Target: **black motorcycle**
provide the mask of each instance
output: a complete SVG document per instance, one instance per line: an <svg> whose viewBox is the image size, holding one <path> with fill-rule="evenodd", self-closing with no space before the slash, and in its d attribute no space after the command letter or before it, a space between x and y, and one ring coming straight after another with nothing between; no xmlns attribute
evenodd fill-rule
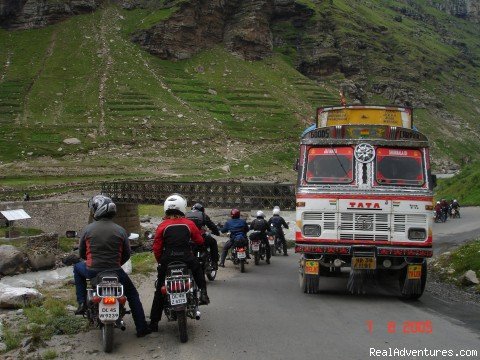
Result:
<svg viewBox="0 0 480 360"><path fill-rule="evenodd" d="M254 231L256 232L251 233L249 237L250 241L250 245L251 253L254 257L254 261L255 265L259 265L260 260L264 260L266 257L266 244L262 239L262 233L258 231Z"/></svg>
<svg viewBox="0 0 480 360"><path fill-rule="evenodd" d="M213 265L213 262L211 258L210 249L206 248L203 246L195 246L193 249L196 256L198 260L202 267L203 272L210 281L214 281L216 277L217 273L217 271Z"/></svg>
<svg viewBox="0 0 480 360"><path fill-rule="evenodd" d="M104 271L91 280L87 290L87 308L84 316L89 320L90 324L100 328L102 332L102 339L103 349L106 353L110 353L113 349L114 328L120 328L123 332L126 328L123 319L124 315L131 313L125 309L126 297L123 293L123 285L119 282L118 275L113 271Z"/></svg>
<svg viewBox="0 0 480 360"><path fill-rule="evenodd" d="M169 264L167 270L167 274L164 285L161 287L161 291L164 296L164 313L169 321L177 321L180 335L180 340L183 344L188 341L187 324L187 317L193 319L200 320L201 314L199 310L199 290L188 267L184 262L176 261Z"/></svg>

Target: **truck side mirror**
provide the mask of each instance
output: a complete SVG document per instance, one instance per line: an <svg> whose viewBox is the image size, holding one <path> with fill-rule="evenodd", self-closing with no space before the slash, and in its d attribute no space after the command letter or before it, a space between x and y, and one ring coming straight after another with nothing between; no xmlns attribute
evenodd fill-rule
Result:
<svg viewBox="0 0 480 360"><path fill-rule="evenodd" d="M294 164L293 170L298 171L299 169L299 159L297 158Z"/></svg>
<svg viewBox="0 0 480 360"><path fill-rule="evenodd" d="M433 174L431 176L431 182L434 189L437 185L437 176Z"/></svg>

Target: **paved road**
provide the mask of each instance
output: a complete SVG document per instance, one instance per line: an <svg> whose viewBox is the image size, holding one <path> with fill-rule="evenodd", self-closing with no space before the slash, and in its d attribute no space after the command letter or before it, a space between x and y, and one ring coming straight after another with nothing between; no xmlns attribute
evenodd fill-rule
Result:
<svg viewBox="0 0 480 360"><path fill-rule="evenodd" d="M162 322L160 332L143 339L135 339L129 318L130 327L125 333L117 332L116 341L118 345L114 354L108 355L93 352L100 348L100 335L98 331L77 335L75 339L83 344L76 352L70 353L68 358L77 359L93 358L98 359L167 359L171 358L188 359L301 359L326 358L333 357L343 359L367 359L371 348L380 349L396 348L419 349L451 349L457 351L464 349L476 349L480 354L479 330L468 326L451 316L448 306L438 309L435 304L436 299L429 299L411 303L399 300L392 288L371 288L366 295L358 296L350 295L346 290L346 279L322 278L321 294L309 295L301 293L297 279L297 256L274 258L270 266L263 264L256 266L249 264L246 273L242 274L230 265L209 288L212 304L202 309L202 320L188 323L190 339L187 344L180 344L175 323ZM430 321L432 328L432 333L404 333L403 324L408 321L416 323ZM151 302L151 291L147 280L140 288L145 305L149 306ZM390 333L387 326L391 320L396 323L396 333ZM368 328L369 323L373 325L372 333ZM478 312L476 322L480 323Z"/></svg>
<svg viewBox="0 0 480 360"><path fill-rule="evenodd" d="M400 300L393 284L387 280L381 282L380 286L367 288L367 295L351 295L346 290L347 278L321 278L321 293L314 295L301 294L297 278L298 256L293 254L288 257L274 257L270 266L263 263L259 266L248 264L246 273L242 274L229 262L226 269L222 269L216 281L209 284L209 293L212 300L211 305L202 308L202 321L189 321L188 328L190 339L187 344L180 344L176 324L162 321L160 332L141 339L135 339L131 317L127 318L128 328L126 332L116 332L116 348L113 354L107 355L97 351L101 349L99 332L95 330L77 335L73 338L57 337L52 343L59 351L76 343L83 344L68 353L67 359L196 359L200 360L251 359L325 359L332 357L339 359L369 359L370 349L385 350L392 348L406 349L453 350L454 354L461 350L476 350L480 355L480 306L437 297L427 291L418 302L407 302ZM480 209L462 209L462 218L435 225L437 245L447 248L461 239L478 233ZM143 302L148 313L152 299L152 277L137 281ZM407 333L408 324L431 324L432 333ZM395 332L389 332L388 324L395 324ZM373 326L369 332L368 324Z"/></svg>

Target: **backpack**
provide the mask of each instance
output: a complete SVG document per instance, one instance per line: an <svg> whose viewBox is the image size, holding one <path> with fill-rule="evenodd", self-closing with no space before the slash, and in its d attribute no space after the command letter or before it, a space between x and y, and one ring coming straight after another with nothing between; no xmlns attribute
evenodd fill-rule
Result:
<svg viewBox="0 0 480 360"><path fill-rule="evenodd" d="M264 219L256 219L252 222L253 226L253 230L256 231L264 231L266 227L267 221Z"/></svg>
<svg viewBox="0 0 480 360"><path fill-rule="evenodd" d="M204 215L205 214L199 211L188 211L185 216L186 216L186 218L194 222L196 226L201 230L205 223Z"/></svg>

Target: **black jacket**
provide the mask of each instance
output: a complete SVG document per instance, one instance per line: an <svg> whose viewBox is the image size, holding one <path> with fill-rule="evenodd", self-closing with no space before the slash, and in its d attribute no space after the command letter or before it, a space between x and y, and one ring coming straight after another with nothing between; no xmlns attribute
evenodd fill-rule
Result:
<svg viewBox="0 0 480 360"><path fill-rule="evenodd" d="M80 257L86 261L87 268L91 270L98 271L110 269L119 269L130 257L130 246L128 236L125 230L110 219L103 219L93 222L86 226L80 239L79 250Z"/></svg>

